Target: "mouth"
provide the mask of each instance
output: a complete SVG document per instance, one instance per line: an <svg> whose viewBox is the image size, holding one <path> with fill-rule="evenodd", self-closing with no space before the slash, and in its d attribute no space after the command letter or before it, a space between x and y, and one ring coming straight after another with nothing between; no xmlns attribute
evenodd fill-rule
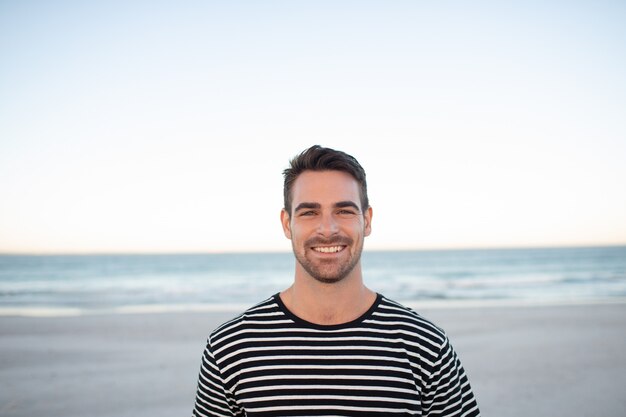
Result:
<svg viewBox="0 0 626 417"><path fill-rule="evenodd" d="M312 250L319 253L331 253L329 254L337 253L342 251L347 247L343 245L338 245L336 246L316 246L312 247Z"/></svg>

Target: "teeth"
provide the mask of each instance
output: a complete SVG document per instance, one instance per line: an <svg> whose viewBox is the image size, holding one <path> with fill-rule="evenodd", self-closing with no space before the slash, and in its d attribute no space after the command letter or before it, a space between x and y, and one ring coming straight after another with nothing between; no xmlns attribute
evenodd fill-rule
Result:
<svg viewBox="0 0 626 417"><path fill-rule="evenodd" d="M342 246L335 246L333 247L317 247L313 248L315 251L325 253L334 253L339 252L342 248Z"/></svg>

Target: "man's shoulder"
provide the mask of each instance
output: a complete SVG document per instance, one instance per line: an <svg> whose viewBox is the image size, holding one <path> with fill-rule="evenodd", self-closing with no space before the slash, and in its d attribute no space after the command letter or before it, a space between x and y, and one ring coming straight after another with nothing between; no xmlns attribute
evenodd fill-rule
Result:
<svg viewBox="0 0 626 417"><path fill-rule="evenodd" d="M272 296L251 307L215 328L209 335L209 342L215 343L240 331L248 327L257 327L271 323L273 318L282 315L274 296Z"/></svg>
<svg viewBox="0 0 626 417"><path fill-rule="evenodd" d="M426 334L430 336L429 338L435 342L443 344L446 340L447 336L444 330L432 321L406 305L383 296L373 317L380 322L400 329L404 329L421 334Z"/></svg>

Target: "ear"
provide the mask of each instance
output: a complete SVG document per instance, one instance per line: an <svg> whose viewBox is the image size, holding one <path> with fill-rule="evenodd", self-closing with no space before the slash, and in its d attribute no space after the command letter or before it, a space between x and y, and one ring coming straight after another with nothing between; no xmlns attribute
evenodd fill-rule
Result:
<svg viewBox="0 0 626 417"><path fill-rule="evenodd" d="M371 207L370 207L365 211L364 216L364 236L369 236L371 233L371 220L372 222L373 211Z"/></svg>
<svg viewBox="0 0 626 417"><path fill-rule="evenodd" d="M287 213L285 209L282 209L280 215L283 231L285 235L288 239L291 239L291 235L290 218L289 213Z"/></svg>

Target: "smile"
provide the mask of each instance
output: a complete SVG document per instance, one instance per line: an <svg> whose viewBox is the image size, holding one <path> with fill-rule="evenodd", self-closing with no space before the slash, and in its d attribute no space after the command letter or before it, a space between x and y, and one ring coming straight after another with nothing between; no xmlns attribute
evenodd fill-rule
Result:
<svg viewBox="0 0 626 417"><path fill-rule="evenodd" d="M321 246L319 247L313 247L312 249L317 252L324 253L336 253L341 251L346 247L344 246L331 246L325 247Z"/></svg>

